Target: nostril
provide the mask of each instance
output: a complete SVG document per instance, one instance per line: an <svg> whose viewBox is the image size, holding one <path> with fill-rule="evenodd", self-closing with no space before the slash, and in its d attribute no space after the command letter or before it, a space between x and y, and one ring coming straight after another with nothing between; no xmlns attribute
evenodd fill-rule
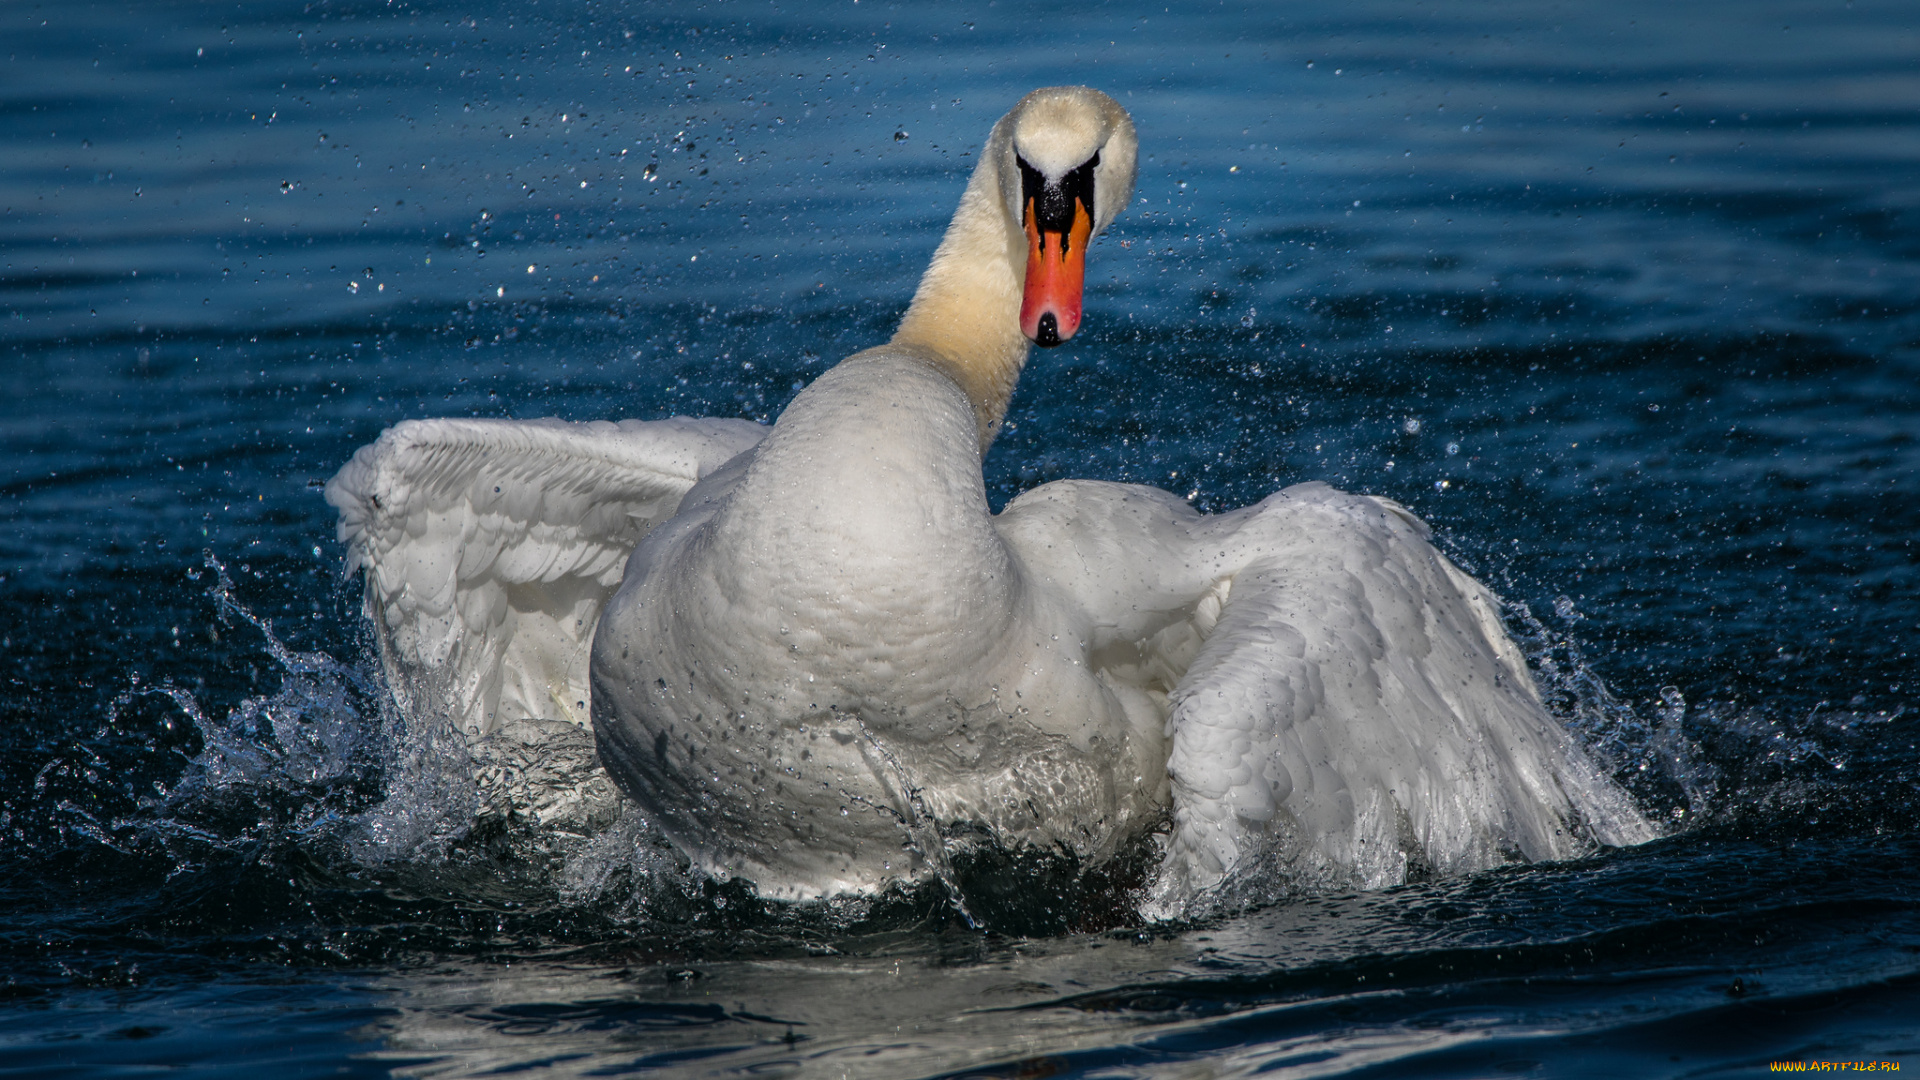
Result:
<svg viewBox="0 0 1920 1080"><path fill-rule="evenodd" d="M1058 331L1058 323L1055 314L1050 311L1041 315L1034 340L1039 345L1043 347L1053 347L1061 343L1061 338Z"/></svg>

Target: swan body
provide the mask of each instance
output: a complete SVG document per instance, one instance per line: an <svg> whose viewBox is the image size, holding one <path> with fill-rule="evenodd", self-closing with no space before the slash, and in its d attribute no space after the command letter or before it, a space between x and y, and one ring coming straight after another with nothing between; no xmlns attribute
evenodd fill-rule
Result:
<svg viewBox="0 0 1920 1080"><path fill-rule="evenodd" d="M1428 544L1425 525L1398 504L1304 483L1236 512L1206 516L1159 489L1078 480L1042 485L991 515L980 471L1032 342L1058 343L1077 329L1086 246L1130 199L1137 155L1131 119L1105 94L1073 86L1033 92L995 126L949 230L892 342L852 355L801 391L770 430L732 420L607 425L436 420L400 426L363 451L328 485L404 708L440 710L476 737L546 738L590 718L606 773L697 866L783 899L863 893L939 871L948 839L960 833L1094 861L1168 821L1151 908L1167 913L1243 868L1271 858L1330 884L1370 886L1650 839L1652 828L1547 715L1489 593Z"/></svg>

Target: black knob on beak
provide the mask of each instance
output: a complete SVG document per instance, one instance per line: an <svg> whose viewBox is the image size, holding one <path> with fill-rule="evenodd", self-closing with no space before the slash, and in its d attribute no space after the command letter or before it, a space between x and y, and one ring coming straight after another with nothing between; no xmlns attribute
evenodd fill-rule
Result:
<svg viewBox="0 0 1920 1080"><path fill-rule="evenodd" d="M1058 324L1055 314L1051 312L1046 312L1040 316L1036 334L1034 338L1035 343L1043 347L1053 347L1059 345L1062 340L1058 332Z"/></svg>

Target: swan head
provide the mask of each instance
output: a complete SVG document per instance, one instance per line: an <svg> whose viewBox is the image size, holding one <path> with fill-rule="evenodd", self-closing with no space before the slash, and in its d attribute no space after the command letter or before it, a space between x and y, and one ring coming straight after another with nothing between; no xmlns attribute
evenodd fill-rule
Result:
<svg viewBox="0 0 1920 1080"><path fill-rule="evenodd" d="M1027 339L1048 348L1073 337L1081 321L1086 249L1092 238L1104 230L1131 199L1137 170L1137 141L1131 117L1112 97L1086 86L1040 88L1028 94L1000 121L991 140L1007 211L1025 235L1026 253L1020 327Z"/></svg>

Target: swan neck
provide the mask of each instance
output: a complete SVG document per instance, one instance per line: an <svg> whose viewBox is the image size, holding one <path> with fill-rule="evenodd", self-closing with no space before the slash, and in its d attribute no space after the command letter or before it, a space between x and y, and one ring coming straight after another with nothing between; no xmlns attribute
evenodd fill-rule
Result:
<svg viewBox="0 0 1920 1080"><path fill-rule="evenodd" d="M1030 346L1018 323L1025 272L1025 235L1011 216L1001 190L997 162L1008 149L1004 131L996 129L985 148L957 211L892 342L924 358L948 375L968 396L978 420L979 450L983 455L999 431Z"/></svg>

